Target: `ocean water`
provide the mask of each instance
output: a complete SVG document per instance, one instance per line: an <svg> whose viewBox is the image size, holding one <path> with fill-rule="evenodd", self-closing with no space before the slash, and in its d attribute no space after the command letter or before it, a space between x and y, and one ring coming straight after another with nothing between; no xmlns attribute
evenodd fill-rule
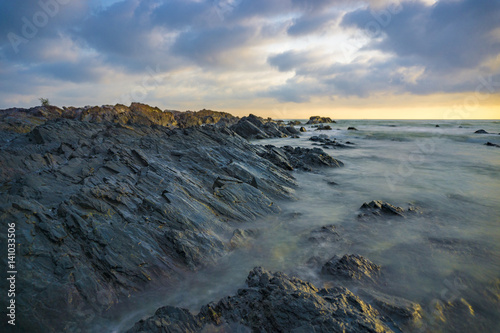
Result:
<svg viewBox="0 0 500 333"><path fill-rule="evenodd" d="M341 120L329 131L315 131L312 127L298 139L289 138L261 140L254 143L281 146L315 147L309 137L323 133L332 139L354 142L353 148L324 150L345 164L344 168L322 169L316 172L294 172L300 186L296 191L297 201L280 203L282 214L239 226L262 230L261 236L247 247L236 251L221 259L217 266L197 272L173 288L155 291L138 297L111 318L103 321L101 331L123 331L140 318L152 315L158 307L166 305L180 306L197 312L202 305L234 293L243 286L248 272L255 266L298 276L320 286L329 285L307 261L313 256L325 261L334 255L359 254L382 266L383 282L374 288L378 291L422 304L424 314L421 322L407 330L417 332L498 331L500 321L500 148L483 145L487 142L500 144L500 121L458 121ZM382 219L363 221L357 218L360 206L372 200L382 200L405 209L410 205L419 207L421 213L402 219ZM342 239L320 243L311 243L307 238L311 231L325 225L335 225ZM479 128L493 134L474 134ZM357 294L359 286L352 285L350 290ZM347 131L348 126L355 126L358 131Z"/></svg>

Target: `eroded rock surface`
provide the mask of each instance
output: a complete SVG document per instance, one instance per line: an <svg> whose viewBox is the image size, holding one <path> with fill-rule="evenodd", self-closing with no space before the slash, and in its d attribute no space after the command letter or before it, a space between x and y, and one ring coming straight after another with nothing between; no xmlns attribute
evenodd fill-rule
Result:
<svg viewBox="0 0 500 333"><path fill-rule="evenodd" d="M251 114L247 117L243 117L234 125L229 128L245 139L256 139L277 138L297 135L301 133L292 126L284 126L281 122L277 123L269 119L264 120L264 119Z"/></svg>
<svg viewBox="0 0 500 333"><path fill-rule="evenodd" d="M169 306L161 308L152 317L138 322L127 333L142 332L173 332L177 330L192 332L200 332L209 327L239 327L240 331L270 332L391 332L390 328L384 323L378 312L347 289L342 287L337 287L326 289L319 289L307 282L296 278L292 278L280 272L272 273L261 268L255 268L250 273L246 281L247 287L239 290L237 294L203 306L199 314L194 315L185 310Z"/></svg>
<svg viewBox="0 0 500 333"><path fill-rule="evenodd" d="M358 216L358 218L364 220L369 219L375 217L399 217L403 218L411 214L421 214L420 208L415 206L410 205L406 210L401 207L395 206L389 203L379 200L375 200L367 203L365 202L360 208L361 212Z"/></svg>
<svg viewBox="0 0 500 333"><path fill-rule="evenodd" d="M24 310L18 314L21 328L27 331L74 331L91 323L94 318L133 293L181 277L184 272L212 264L231 249L231 244L219 235L232 233L239 221L250 221L264 215L281 212L276 200L293 198L296 184L288 166L277 163L268 148L251 144L226 127L214 126L197 126L184 129L167 127L173 119L155 109L142 110L141 105L123 109L124 117L91 110L71 110L87 120L68 119L61 117L46 121L27 133L14 133L0 148L0 215L3 223L15 223L19 272L17 280L20 291L15 302ZM290 166L302 164L311 168L334 159L318 153L291 152L284 148L283 153ZM6 244L6 233L2 233L0 241Z"/></svg>
<svg viewBox="0 0 500 333"><path fill-rule="evenodd" d="M353 254L347 254L341 257L335 256L323 265L321 272L326 275L341 279L356 280L369 280L374 281L379 274L380 270L380 266L373 263L367 259L359 255Z"/></svg>

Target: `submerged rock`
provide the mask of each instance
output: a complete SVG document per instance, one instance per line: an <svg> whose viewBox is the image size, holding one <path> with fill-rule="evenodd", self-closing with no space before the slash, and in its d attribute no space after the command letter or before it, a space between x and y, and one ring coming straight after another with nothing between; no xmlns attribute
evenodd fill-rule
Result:
<svg viewBox="0 0 500 333"><path fill-rule="evenodd" d="M484 144L487 146L498 147L500 148L500 145L489 142L488 142Z"/></svg>
<svg viewBox="0 0 500 333"><path fill-rule="evenodd" d="M366 219L372 217L405 217L409 214L420 214L420 208L410 205L408 209L406 210L401 207L398 207L383 201L379 200L375 200L364 204L360 208L361 212L357 217L361 219Z"/></svg>
<svg viewBox="0 0 500 333"><path fill-rule="evenodd" d="M352 130L357 131L357 128L353 127L348 127L347 131L348 130Z"/></svg>
<svg viewBox="0 0 500 333"><path fill-rule="evenodd" d="M363 257L355 254L349 255L347 254L341 257L335 256L326 263L323 266L321 270L322 274L332 276L339 279L358 280L369 280L374 281L380 271L380 267Z"/></svg>
<svg viewBox="0 0 500 333"><path fill-rule="evenodd" d="M312 242L318 243L325 242L332 242L337 241L341 239L341 237L337 230L337 226L333 225L327 225L314 230L309 234L308 240Z"/></svg>
<svg viewBox="0 0 500 333"><path fill-rule="evenodd" d="M489 134L488 132L483 129L481 129L474 132L476 134Z"/></svg>
<svg viewBox="0 0 500 333"><path fill-rule="evenodd" d="M347 145L340 142L339 142L335 139L331 140L326 134L321 134L317 136L311 136L309 140L317 143L319 143L315 145L319 145L325 148L353 148ZM348 143L351 144L352 146L352 143Z"/></svg>
<svg viewBox="0 0 500 333"><path fill-rule="evenodd" d="M216 329L227 328L243 330L247 329L258 332L391 332L390 328L386 325L376 310L356 296L346 288L338 287L320 290L308 282L295 278L291 278L282 273L272 273L260 268L255 268L250 273L246 281L247 287L239 290L237 294L203 306L198 315L193 315L186 310L170 307L160 308L152 317L138 322L128 332L172 332L176 330L198 332L212 328Z"/></svg>
<svg viewBox="0 0 500 333"><path fill-rule="evenodd" d="M316 130L316 131L325 130L332 130L332 127L328 125L321 125L317 127Z"/></svg>

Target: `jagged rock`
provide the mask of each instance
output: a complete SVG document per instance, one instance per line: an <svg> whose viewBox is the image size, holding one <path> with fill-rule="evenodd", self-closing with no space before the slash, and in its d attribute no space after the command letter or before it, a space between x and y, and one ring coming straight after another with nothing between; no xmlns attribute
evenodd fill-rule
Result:
<svg viewBox="0 0 500 333"><path fill-rule="evenodd" d="M359 296L376 309L382 314L390 318L396 322L400 322L402 327L419 327L424 313L421 305L403 298L385 294L373 290L363 289L359 289Z"/></svg>
<svg viewBox="0 0 500 333"><path fill-rule="evenodd" d="M364 203L359 209L363 212L357 216L359 218L363 218L373 216L373 215L378 216L392 216L405 217L405 212L403 208L394 206L386 202L379 200L375 200L368 203ZM409 212L413 212L417 210L415 207L410 207Z"/></svg>
<svg viewBox="0 0 500 333"><path fill-rule="evenodd" d="M244 117L235 124L229 128L234 131L241 136L246 139L258 139L273 138L286 137L292 135L297 135L301 133L291 126L288 127L280 126L275 122L271 119L265 120L252 114L251 113L248 117Z"/></svg>
<svg viewBox="0 0 500 333"><path fill-rule="evenodd" d="M248 139L262 139L269 138L269 137L266 133L253 123L245 119L241 119L238 123L230 127L234 131L242 137Z"/></svg>
<svg viewBox="0 0 500 333"><path fill-rule="evenodd" d="M300 127L300 132L307 132L307 131L305 127Z"/></svg>
<svg viewBox="0 0 500 333"><path fill-rule="evenodd" d="M474 132L476 134L489 134L488 132L483 129L481 129Z"/></svg>
<svg viewBox="0 0 500 333"><path fill-rule="evenodd" d="M207 124L222 124L225 126L229 126L234 124L240 119L226 112L215 111L203 109L196 112L190 111L182 112L176 111L172 111L178 126L182 128L190 127L195 126Z"/></svg>
<svg viewBox="0 0 500 333"><path fill-rule="evenodd" d="M314 149L286 146L280 148L270 145L265 145L266 151L262 152L260 155L271 161L276 165L287 170L299 169L308 170L312 170L313 168L324 167L340 167L344 165L341 161L336 160L319 148L312 148Z"/></svg>
<svg viewBox="0 0 500 333"><path fill-rule="evenodd" d="M336 123L336 122L332 120L332 119L328 117L312 116L306 124L312 124L329 123Z"/></svg>
<svg viewBox="0 0 500 333"><path fill-rule="evenodd" d="M314 230L309 234L308 240L314 242L318 243L323 242L332 242L337 241L341 239L341 237L337 230L337 226L333 225L327 225Z"/></svg>
<svg viewBox="0 0 500 333"><path fill-rule="evenodd" d="M247 288L240 289L235 296L226 297L215 303L211 303L202 307L200 313L195 316L184 310L171 307L165 307L158 310L153 317L138 322L128 332L172 332L176 329L189 330L193 332L200 332L207 329L238 328L242 331L248 330L259 332L392 332L375 310L345 288L339 287L318 290L314 285L296 278L291 278L282 273L272 273L260 268L256 268L250 272L247 281Z"/></svg>
<svg viewBox="0 0 500 333"><path fill-rule="evenodd" d="M341 257L337 256L332 257L328 262L324 264L321 270L322 274L332 276L339 279L358 280L369 280L373 281L378 275L381 267L358 255L354 254L350 255L347 254Z"/></svg>
<svg viewBox="0 0 500 333"><path fill-rule="evenodd" d="M125 106L107 108L103 111L66 109L72 115L84 114L85 120L60 118L47 121L26 134L14 133L10 141L0 146L0 183L1 191L0 215L5 223L17 223L18 266L23 268L16 277L23 290L15 299L23 310L19 315L20 329L27 331L76 331L90 325L89 318L98 317L110 307L137 291L180 278L182 272L210 265L230 250L231 246L220 235L234 231L236 223L280 212L277 200L293 198L296 183L289 171L301 163L314 167L311 156L289 154L286 149L266 155L271 149L251 144L227 128L209 125L191 127L183 129L163 126L171 121L157 109L134 105L131 110ZM277 163L276 155L283 157L283 164ZM322 157L326 162L334 159Z"/></svg>
<svg viewBox="0 0 500 333"><path fill-rule="evenodd" d="M300 121L296 120L294 121L289 121L288 125L293 126L298 126L302 124Z"/></svg>

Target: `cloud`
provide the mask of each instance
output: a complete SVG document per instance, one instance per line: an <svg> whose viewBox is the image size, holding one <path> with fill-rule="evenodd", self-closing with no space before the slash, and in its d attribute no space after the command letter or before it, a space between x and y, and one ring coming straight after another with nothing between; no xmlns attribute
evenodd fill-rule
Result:
<svg viewBox="0 0 500 333"><path fill-rule="evenodd" d="M0 1L0 103L35 101L39 94L50 92L57 99L67 102L69 97L82 102L88 96L98 96L105 102L134 90L153 67L156 76L166 79L146 95L159 103L163 97L166 104L183 105L191 99L198 101L240 100L242 104L271 98L280 102L309 103L313 100L352 96L368 100L375 94L425 94L473 91L481 75L493 74L495 80L500 73L500 60L495 60L500 52L500 0L442 0L437 2L412 0L317 0L141 0L73 0L59 7L53 16L47 14L47 23L39 27L34 35L28 38L23 35L23 18L32 22L37 13L45 11L38 0L26 0L21 4L14 1ZM10 31L25 39L15 51L8 36ZM351 46L352 57L345 57L345 45ZM44 4L57 3L62 0L42 0ZM79 98L77 86L84 87Z"/></svg>
<svg viewBox="0 0 500 333"><path fill-rule="evenodd" d="M437 2L434 6L428 6L420 2L412 2L404 3L395 14L386 10L382 11L374 11L369 8L357 10L345 15L342 24L346 26L354 26L360 29L365 29L369 33L376 33L376 26L384 37L381 41L375 39L369 48L373 49L382 50L387 53L393 53L402 58L406 58L433 71L446 72L464 68L472 68L479 65L488 58L500 52L500 43L492 39L490 35L491 31L500 26L500 2L496 0L471 0L457 1L446 0Z"/></svg>

